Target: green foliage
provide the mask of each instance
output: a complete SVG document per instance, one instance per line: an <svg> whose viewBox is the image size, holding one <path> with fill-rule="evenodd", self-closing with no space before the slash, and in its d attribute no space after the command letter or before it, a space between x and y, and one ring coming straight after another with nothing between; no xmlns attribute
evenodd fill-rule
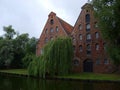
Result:
<svg viewBox="0 0 120 90"><path fill-rule="evenodd" d="M34 54L30 53L27 53L23 59L22 60L24 69L25 67L26 69L29 65L29 64L32 60Z"/></svg>
<svg viewBox="0 0 120 90"><path fill-rule="evenodd" d="M13 52L14 50L12 40L4 39L2 40L0 40L0 66L1 68L5 67L9 67L14 58L14 53Z"/></svg>
<svg viewBox="0 0 120 90"><path fill-rule="evenodd" d="M35 54L37 39L33 37L34 38L29 38L29 34L25 33L26 34L20 34L22 35L17 34L17 37L16 35L15 37L16 33L12 27L11 25L7 27L3 27L3 29L5 32L4 36L2 37L0 37L0 68L20 68L27 67L29 63L30 61L31 63L31 58L34 53L35 56Z"/></svg>
<svg viewBox="0 0 120 90"><path fill-rule="evenodd" d="M38 76L38 59L40 58L33 56L32 59L33 59L32 62L31 61L28 67L28 71L29 75Z"/></svg>
<svg viewBox="0 0 120 90"><path fill-rule="evenodd" d="M120 59L119 61L120 57L120 49L117 49L119 48L114 45L113 47L113 45L109 45L109 47L107 47L107 50L109 54L115 61L112 62L118 67L120 64Z"/></svg>
<svg viewBox="0 0 120 90"><path fill-rule="evenodd" d="M33 38L30 38L26 44L25 49L27 54L28 53L34 53L35 55L36 51L36 47L37 39L35 37L31 37Z"/></svg>
<svg viewBox="0 0 120 90"><path fill-rule="evenodd" d="M12 25L7 26L9 27L3 27L3 30L6 32L4 36L5 36L6 39L12 39L16 33L12 27Z"/></svg>
<svg viewBox="0 0 120 90"><path fill-rule="evenodd" d="M70 73L72 59L73 57L73 52L71 39L67 37L63 38L58 38L49 42L44 48L44 52L40 57L34 58L32 62L30 64L28 70L30 75L36 75L41 77L45 77L46 72L47 73L53 76L54 75L58 74L59 75L64 75ZM33 65L37 65L35 66ZM37 72L38 70L38 74ZM38 68L37 66L38 65Z"/></svg>
<svg viewBox="0 0 120 90"><path fill-rule="evenodd" d="M95 11L95 15L99 22L99 27L102 33L103 38L108 42L108 52L110 55L110 56L114 62L115 64L115 65L119 66L117 65L120 64L120 55L119 57L120 53L120 17L119 19L120 14L119 9L120 11L120 0L93 0L93 6Z"/></svg>

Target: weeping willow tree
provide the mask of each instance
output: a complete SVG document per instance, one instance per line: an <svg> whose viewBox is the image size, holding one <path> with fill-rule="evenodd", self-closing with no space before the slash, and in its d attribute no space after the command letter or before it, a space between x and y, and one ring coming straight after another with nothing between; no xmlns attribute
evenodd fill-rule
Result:
<svg viewBox="0 0 120 90"><path fill-rule="evenodd" d="M30 75L40 76L45 77L45 73L49 73L52 76L56 74L59 75L64 75L70 73L72 61L73 55L73 51L72 42L70 38L68 37L61 37L54 40L51 40L44 48L43 55L42 55L39 57L38 57L30 63L29 68L28 70Z"/></svg>

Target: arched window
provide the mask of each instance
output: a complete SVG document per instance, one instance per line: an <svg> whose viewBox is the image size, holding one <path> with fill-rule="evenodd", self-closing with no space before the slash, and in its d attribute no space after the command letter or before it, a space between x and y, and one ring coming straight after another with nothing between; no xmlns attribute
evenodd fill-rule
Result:
<svg viewBox="0 0 120 90"><path fill-rule="evenodd" d="M80 30L82 30L82 25L80 24L78 28Z"/></svg>
<svg viewBox="0 0 120 90"><path fill-rule="evenodd" d="M98 39L99 37L99 33L97 32L95 32L95 38Z"/></svg>
<svg viewBox="0 0 120 90"><path fill-rule="evenodd" d="M46 35L48 33L48 29L46 29L45 31Z"/></svg>
<svg viewBox="0 0 120 90"><path fill-rule="evenodd" d="M48 41L48 38L45 38L45 43L49 42Z"/></svg>
<svg viewBox="0 0 120 90"><path fill-rule="evenodd" d="M53 37L50 37L50 40L53 40Z"/></svg>
<svg viewBox="0 0 120 90"><path fill-rule="evenodd" d="M91 45L89 43L87 46L87 50L91 51L89 50L91 50Z"/></svg>
<svg viewBox="0 0 120 90"><path fill-rule="evenodd" d="M83 50L82 45L80 45L79 48L80 52L84 51Z"/></svg>
<svg viewBox="0 0 120 90"><path fill-rule="evenodd" d="M87 46L87 50L86 51L87 55L91 55L91 47L89 43Z"/></svg>
<svg viewBox="0 0 120 90"><path fill-rule="evenodd" d="M91 40L91 34L89 32L86 36L87 41L88 40Z"/></svg>
<svg viewBox="0 0 120 90"><path fill-rule="evenodd" d="M79 60L75 59L73 62L74 66L79 66Z"/></svg>
<svg viewBox="0 0 120 90"><path fill-rule="evenodd" d="M104 50L106 50L106 43L103 43Z"/></svg>
<svg viewBox="0 0 120 90"><path fill-rule="evenodd" d="M82 40L82 34L79 35L80 40Z"/></svg>
<svg viewBox="0 0 120 90"><path fill-rule="evenodd" d="M96 44L95 46L96 50L99 50L99 44Z"/></svg>
<svg viewBox="0 0 120 90"><path fill-rule="evenodd" d="M40 49L40 54L43 54L43 49Z"/></svg>
<svg viewBox="0 0 120 90"><path fill-rule="evenodd" d="M89 23L90 21L90 14L87 14L86 17L86 23Z"/></svg>
<svg viewBox="0 0 120 90"><path fill-rule="evenodd" d="M50 28L50 32L52 33L53 32L53 28Z"/></svg>
<svg viewBox="0 0 120 90"><path fill-rule="evenodd" d="M73 36L72 39L73 43L77 42L76 41L76 40Z"/></svg>
<svg viewBox="0 0 120 90"><path fill-rule="evenodd" d="M96 21L94 26L95 26L96 29L98 27L98 23Z"/></svg>
<svg viewBox="0 0 120 90"><path fill-rule="evenodd" d="M52 18L50 21L51 26L53 23L54 25L54 20Z"/></svg>
<svg viewBox="0 0 120 90"><path fill-rule="evenodd" d="M106 57L104 60L104 64L109 64L109 61Z"/></svg>
<svg viewBox="0 0 120 90"><path fill-rule="evenodd" d="M90 24L88 24L90 23L86 24L86 31L90 31Z"/></svg>
<svg viewBox="0 0 120 90"><path fill-rule="evenodd" d="M75 51L75 46L73 46L73 51Z"/></svg>
<svg viewBox="0 0 120 90"><path fill-rule="evenodd" d="M58 32L59 28L58 30L58 26L56 26L56 32Z"/></svg>
<svg viewBox="0 0 120 90"><path fill-rule="evenodd" d="M100 65L100 59L96 59L96 65Z"/></svg>

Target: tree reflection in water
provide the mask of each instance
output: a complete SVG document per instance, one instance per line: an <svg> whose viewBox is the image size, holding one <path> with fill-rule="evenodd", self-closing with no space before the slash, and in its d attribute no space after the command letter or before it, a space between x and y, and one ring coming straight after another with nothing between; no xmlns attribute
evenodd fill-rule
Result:
<svg viewBox="0 0 120 90"><path fill-rule="evenodd" d="M105 83L101 82L97 82L91 83L93 82L86 82L74 81L70 81L54 80L45 80L30 78L19 77L19 78L14 77L10 77L0 76L0 90L120 90L120 83L111 83L103 82Z"/></svg>

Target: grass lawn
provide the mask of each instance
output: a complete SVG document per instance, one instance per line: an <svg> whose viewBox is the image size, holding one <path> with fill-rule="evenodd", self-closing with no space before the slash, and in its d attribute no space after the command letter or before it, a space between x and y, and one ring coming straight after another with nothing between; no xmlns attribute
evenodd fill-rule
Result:
<svg viewBox="0 0 120 90"><path fill-rule="evenodd" d="M55 76L58 78L72 79L76 79L85 80L107 80L116 81L120 81L120 74L103 74L89 73L81 73L77 74L73 74L62 76ZM11 69L9 70L0 70L0 72L8 73L15 74L28 75L27 69Z"/></svg>
<svg viewBox="0 0 120 90"><path fill-rule="evenodd" d="M78 74L73 74L62 76L58 76L58 78L68 78L75 79L88 80L109 80L116 81L120 81L120 75L118 74L102 74L88 73L80 73Z"/></svg>
<svg viewBox="0 0 120 90"><path fill-rule="evenodd" d="M7 70L0 70L0 72L8 73L15 74L28 75L27 69L9 69Z"/></svg>

